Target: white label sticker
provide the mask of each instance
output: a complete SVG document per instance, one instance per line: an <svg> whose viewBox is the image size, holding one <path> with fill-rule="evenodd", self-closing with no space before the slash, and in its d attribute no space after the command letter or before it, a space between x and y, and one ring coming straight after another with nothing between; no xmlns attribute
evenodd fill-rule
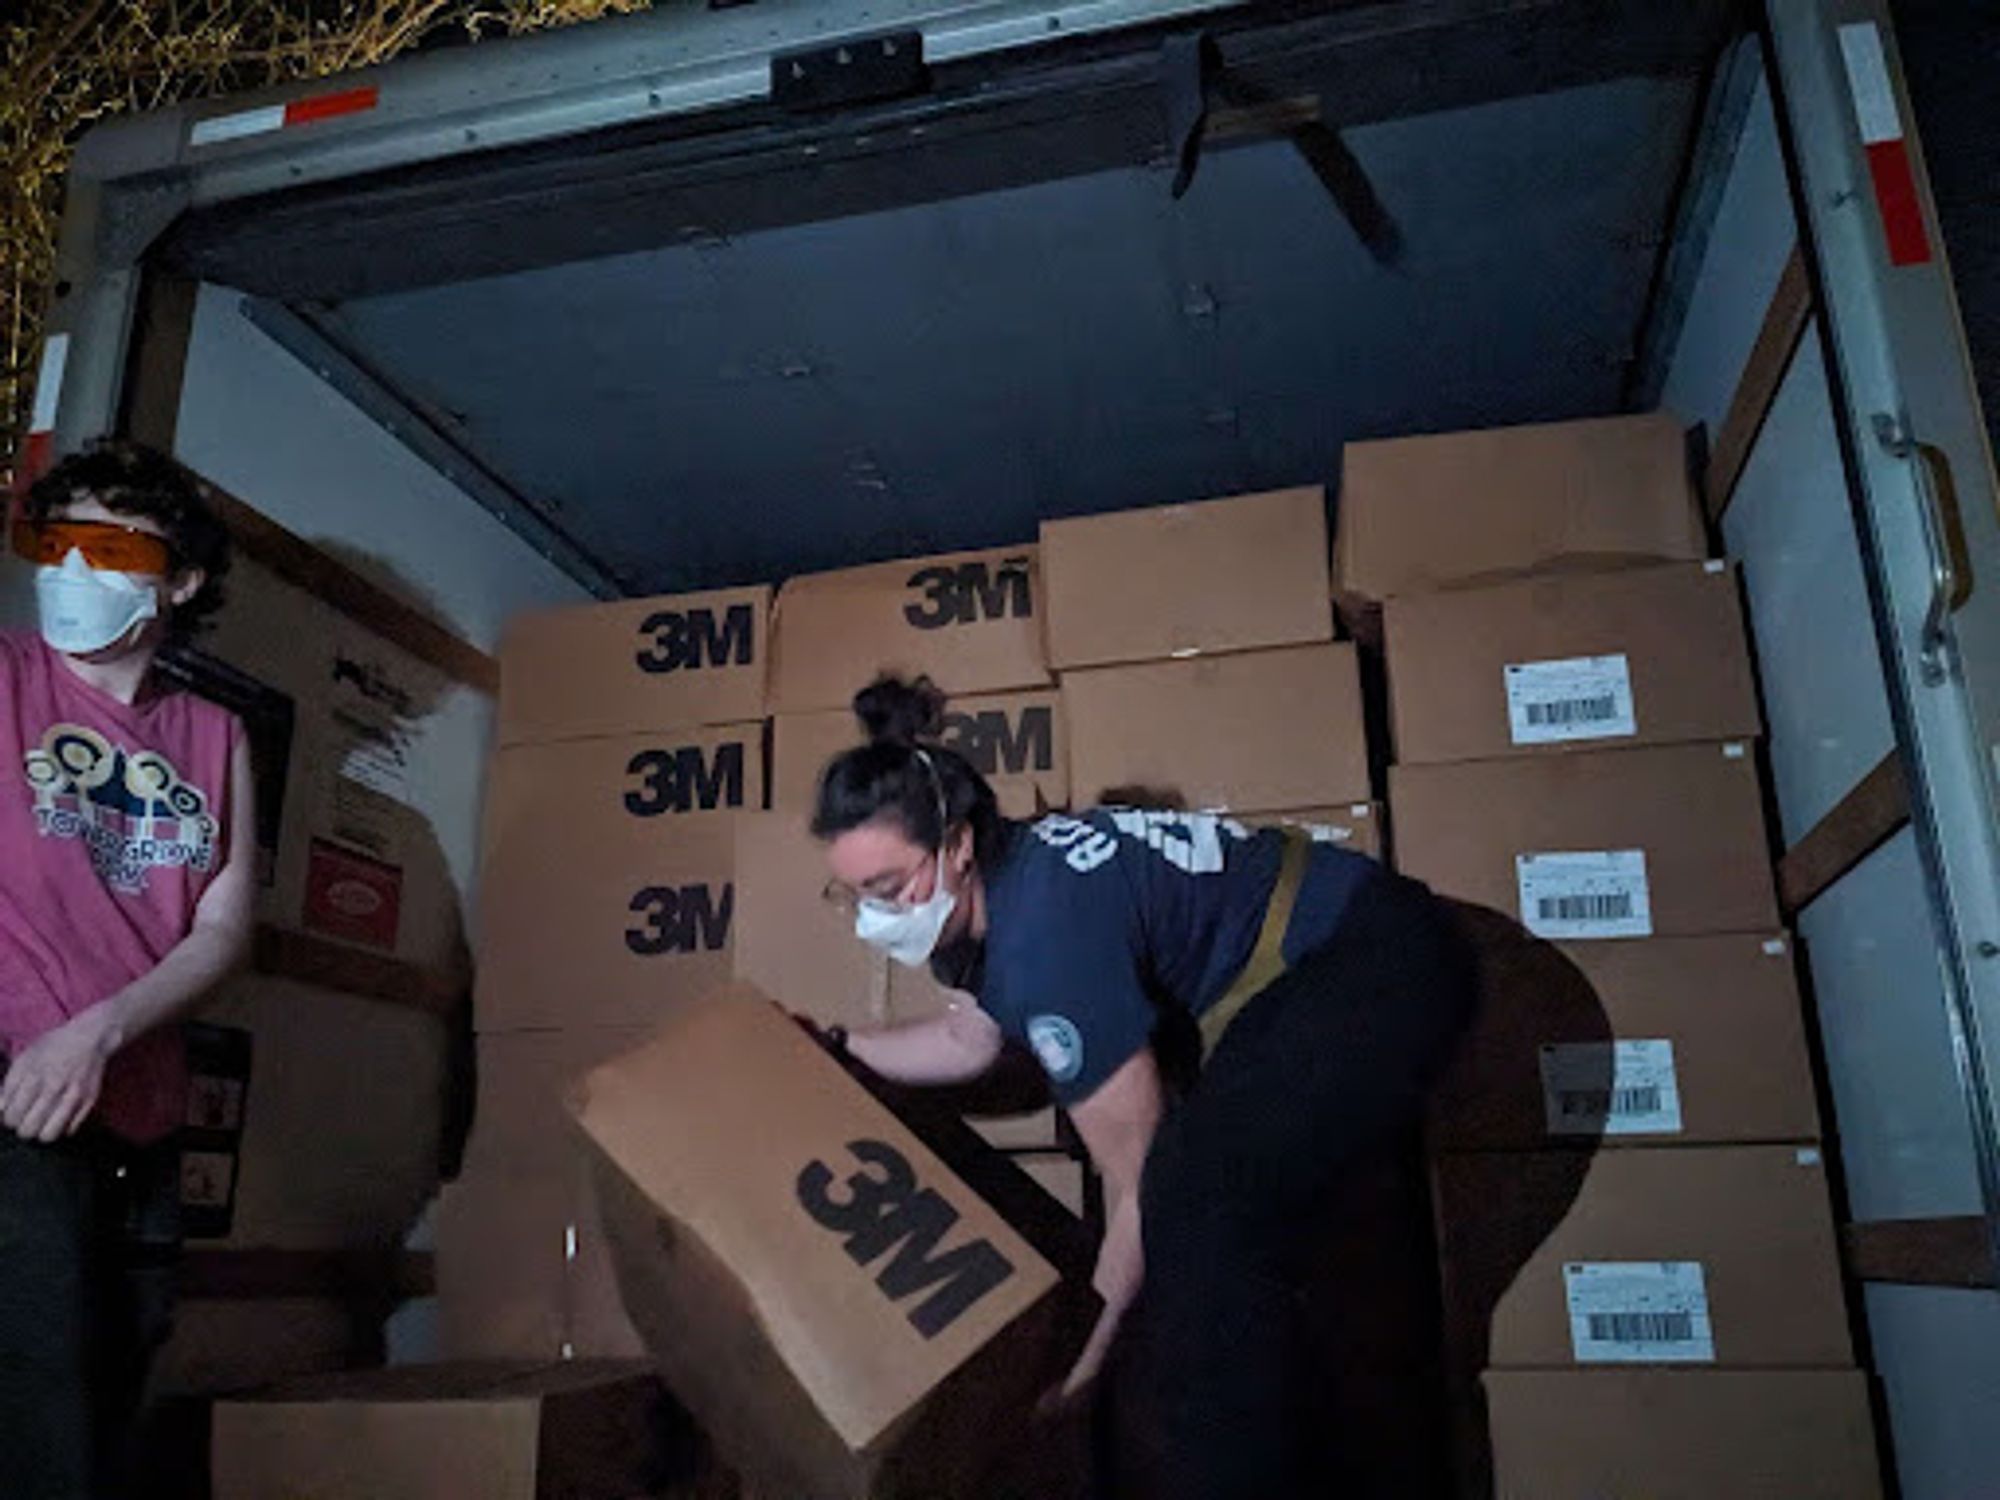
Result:
<svg viewBox="0 0 2000 1500"><path fill-rule="evenodd" d="M1554 940L1641 937L1653 935L1645 854L1642 849L1586 852L1528 853L1515 856L1521 922L1535 936Z"/></svg>
<svg viewBox="0 0 2000 1500"><path fill-rule="evenodd" d="M271 105L212 117L195 122L189 129L189 143L196 148L281 130L285 122L285 106Z"/></svg>
<svg viewBox="0 0 2000 1500"><path fill-rule="evenodd" d="M1551 1136L1679 1134L1683 1127L1672 1043L1667 1038L1543 1045L1540 1052L1547 1130Z"/></svg>
<svg viewBox="0 0 2000 1500"><path fill-rule="evenodd" d="M1578 1363L1713 1363L1716 1357L1703 1268L1699 1262L1570 1263L1563 1268L1574 1355Z"/></svg>
<svg viewBox="0 0 2000 1500"><path fill-rule="evenodd" d="M1903 134L1880 33L1874 22L1857 22L1839 26L1838 36L1863 145L1873 145L1901 139Z"/></svg>
<svg viewBox="0 0 2000 1500"><path fill-rule="evenodd" d="M1637 731L1628 660L1624 653L1509 664L1503 670L1513 744L1538 744L1633 736Z"/></svg>

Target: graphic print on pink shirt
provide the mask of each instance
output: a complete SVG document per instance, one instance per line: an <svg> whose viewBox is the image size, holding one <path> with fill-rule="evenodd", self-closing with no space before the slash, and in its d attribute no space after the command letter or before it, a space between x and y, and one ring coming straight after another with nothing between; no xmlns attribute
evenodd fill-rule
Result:
<svg viewBox="0 0 2000 1500"><path fill-rule="evenodd" d="M232 713L179 691L149 692L129 706L85 683L37 636L0 631L0 1050L11 1055L154 968L190 932L200 899L228 854L230 760L242 726ZM135 1040L111 1059L95 1119L132 1140L154 1140L182 1122L186 1069L177 1028L168 1026Z"/></svg>
<svg viewBox="0 0 2000 1500"><path fill-rule="evenodd" d="M147 888L149 871L157 867L186 867L205 875L215 868L218 829L206 791L184 780L170 758L159 751L119 744L85 725L60 723L47 730L39 747L25 754L25 776L34 795L37 828L44 838L77 840L85 845L98 879L115 891L141 895Z"/></svg>

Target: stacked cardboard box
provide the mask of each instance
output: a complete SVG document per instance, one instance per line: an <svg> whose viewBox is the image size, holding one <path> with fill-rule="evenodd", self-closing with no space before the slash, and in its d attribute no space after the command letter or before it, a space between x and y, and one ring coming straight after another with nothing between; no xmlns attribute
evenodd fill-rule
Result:
<svg viewBox="0 0 2000 1500"><path fill-rule="evenodd" d="M1395 759L1389 790L1399 867L1461 902L1483 971L1482 1013L1439 1097L1431 1132L1450 1362L1462 1383L1469 1490L1561 1500L1608 1494L1870 1495L1876 1482L1862 1381L1854 1372L1791 943L1779 930L1755 749L1760 723L1734 570L1705 557L1677 429L1653 416L1351 446L1342 511L1342 589L1381 602ZM1720 1463L1703 1424L1724 1408L1748 1440L1740 1467ZM1548 1412L1588 1409L1602 1425L1583 1442L1547 1442ZM1483 1370L1486 1434L1469 1381Z"/></svg>
<svg viewBox="0 0 2000 1500"><path fill-rule="evenodd" d="M549 1364L481 1362L400 1367L301 1378L215 1404L212 1421L213 1493L217 1500L268 1500L299 1495L321 1500L434 1500L441 1496L477 1496L484 1500L550 1500L591 1495L653 1495L665 1500L735 1500L737 1488L706 1461L705 1444L645 1363L606 1360Z"/></svg>
<svg viewBox="0 0 2000 1500"><path fill-rule="evenodd" d="M437 1227L444 1352L451 1357L547 1358L643 1352L620 1307L587 1178L560 1103L565 1085L585 1070L636 1045L674 1001L697 997L729 979L737 899L734 873L737 817L763 806L769 590L758 588L553 611L516 620L503 643L501 700L484 817L476 1000L478 1108L462 1178L443 1193Z"/></svg>
<svg viewBox="0 0 2000 1500"><path fill-rule="evenodd" d="M1076 806L1129 799L1268 819L1295 818L1354 833L1354 807L1370 799L1367 749L1354 647L1333 641L1323 491L1302 489L1044 523L1041 544L1049 597L1049 647L1068 717L1071 789ZM1349 808L1327 819L1311 809Z"/></svg>

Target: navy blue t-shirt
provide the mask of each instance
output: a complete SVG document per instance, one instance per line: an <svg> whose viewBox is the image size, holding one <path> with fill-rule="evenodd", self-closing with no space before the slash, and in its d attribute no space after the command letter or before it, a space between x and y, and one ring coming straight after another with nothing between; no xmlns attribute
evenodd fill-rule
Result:
<svg viewBox="0 0 2000 1500"><path fill-rule="evenodd" d="M1281 863L1282 835L1274 829L1251 830L1224 815L1106 808L1011 826L1008 848L986 879L987 930L978 1001L1006 1035L1029 1045L1047 1072L1057 1099L1067 1105L1085 1098L1150 1041L1159 1003L1176 1004L1198 1017L1226 993L1253 950ZM1287 965L1332 936L1355 892L1380 869L1365 857L1332 845L1314 845L1283 946Z"/></svg>

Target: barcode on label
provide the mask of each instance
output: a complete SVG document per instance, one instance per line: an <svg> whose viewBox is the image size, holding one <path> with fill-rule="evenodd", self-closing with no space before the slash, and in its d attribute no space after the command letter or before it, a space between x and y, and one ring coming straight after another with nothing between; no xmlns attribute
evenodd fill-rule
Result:
<svg viewBox="0 0 2000 1500"><path fill-rule="evenodd" d="M1629 1088L1574 1091L1562 1095L1562 1111L1567 1116L1577 1118L1612 1116L1651 1115L1661 1112L1664 1104L1663 1092L1659 1086L1649 1085Z"/></svg>
<svg viewBox="0 0 2000 1500"><path fill-rule="evenodd" d="M1621 711L1617 698L1606 695L1597 697L1546 702L1529 702L1523 705L1527 724L1536 727L1608 722L1619 717Z"/></svg>
<svg viewBox="0 0 2000 1500"><path fill-rule="evenodd" d="M1595 1313L1588 1315L1589 1335L1592 1340L1632 1344L1685 1344L1695 1340L1694 1318L1685 1312L1631 1312L1627 1313Z"/></svg>
<svg viewBox="0 0 2000 1500"><path fill-rule="evenodd" d="M1538 898L1537 909L1540 921L1608 921L1628 919L1635 913L1630 893L1618 893L1547 897Z"/></svg>

